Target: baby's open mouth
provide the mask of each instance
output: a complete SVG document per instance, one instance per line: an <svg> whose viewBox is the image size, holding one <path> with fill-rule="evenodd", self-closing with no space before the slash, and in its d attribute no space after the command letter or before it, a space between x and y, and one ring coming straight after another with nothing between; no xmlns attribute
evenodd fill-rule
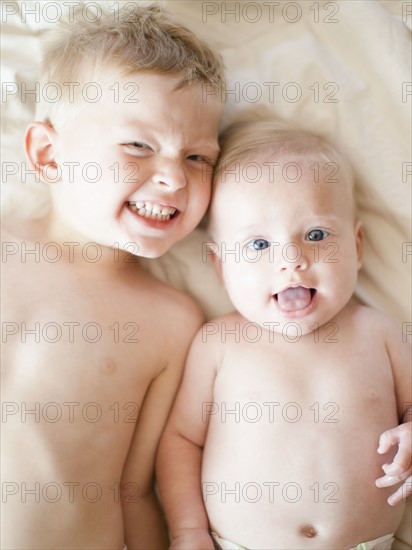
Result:
<svg viewBox="0 0 412 550"><path fill-rule="evenodd" d="M137 213L139 216L155 220L166 221L171 219L178 214L177 209L171 206L167 206L156 203L145 201L140 201L134 202L128 201L127 204L128 208L133 212Z"/></svg>
<svg viewBox="0 0 412 550"><path fill-rule="evenodd" d="M301 286L289 287L282 291L274 295L274 297L278 304L280 309L287 312L302 310L308 307L311 303L317 291L313 288L309 288Z"/></svg>

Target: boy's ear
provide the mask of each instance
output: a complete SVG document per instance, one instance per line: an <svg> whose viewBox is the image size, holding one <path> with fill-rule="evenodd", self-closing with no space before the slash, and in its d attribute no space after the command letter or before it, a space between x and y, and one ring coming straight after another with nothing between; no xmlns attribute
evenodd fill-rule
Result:
<svg viewBox="0 0 412 550"><path fill-rule="evenodd" d="M361 221L357 221L355 227L355 232L356 246L358 262L358 269L362 268L364 249L364 234L363 225Z"/></svg>
<svg viewBox="0 0 412 550"><path fill-rule="evenodd" d="M54 183L60 179L59 174L59 168L55 158L55 145L57 137L57 133L53 127L48 124L40 122L33 122L27 129L25 139L25 149L28 160L31 166L36 172L42 181L49 183Z"/></svg>
<svg viewBox="0 0 412 550"><path fill-rule="evenodd" d="M217 243L213 241L208 241L210 242L206 242L207 257L211 259L220 280L223 284L222 269L222 265L221 260L218 254L219 250L219 247Z"/></svg>

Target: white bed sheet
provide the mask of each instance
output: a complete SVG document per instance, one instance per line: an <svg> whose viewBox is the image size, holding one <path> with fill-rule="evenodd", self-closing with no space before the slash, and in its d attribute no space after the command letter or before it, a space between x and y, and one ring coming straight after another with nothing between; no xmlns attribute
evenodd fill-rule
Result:
<svg viewBox="0 0 412 550"><path fill-rule="evenodd" d="M412 179L411 150L411 107L412 103L411 52L412 2L375 2L367 0L331 2L238 2L166 0L162 2L200 36L221 52L227 69L229 94L225 97L224 126L247 108L265 106L275 114L322 133L342 148L355 168L357 203L366 234L366 254L357 290L358 297L367 304L386 312L404 323L411 323L411 183ZM2 6L2 197L4 214L23 217L44 215L48 207L48 189L29 175L21 183L21 169L25 161L22 143L25 127L32 120L35 106L32 95L22 96L22 86L27 83L28 90L38 79L41 34L54 24L57 11L42 12L43 6L54 2L4 2ZM199 228L162 258L144 261L146 267L160 278L192 294L202 306L208 318L227 312L231 305L210 264L204 261L204 245L208 236ZM411 499L393 548L412 549ZM117 2L123 10L129 2ZM11 174L15 165L17 173Z"/></svg>

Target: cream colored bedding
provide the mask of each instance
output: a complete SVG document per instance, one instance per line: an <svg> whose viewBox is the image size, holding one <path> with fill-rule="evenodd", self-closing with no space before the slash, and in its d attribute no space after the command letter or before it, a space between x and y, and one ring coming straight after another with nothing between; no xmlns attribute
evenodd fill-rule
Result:
<svg viewBox="0 0 412 550"><path fill-rule="evenodd" d="M224 126L245 109L264 105L277 115L324 134L343 149L355 168L357 180L356 191L359 213L366 229L366 255L357 290L358 297L366 303L386 312L404 323L411 322L411 280L412 247L410 231L412 166L410 154L412 89L411 66L411 40L412 2L380 2L367 0L332 2L216 2L170 0L162 2L201 37L221 51L227 69L228 87L225 97ZM47 209L48 200L47 189L23 172L25 159L22 145L25 126L34 116L34 96L23 91L33 89L37 80L40 55L40 37L59 17L59 8L65 14L63 2L14 2L2 1L2 187L3 213L15 216L41 216ZM203 260L203 243L208 239L203 230L198 229L161 259L144 262L157 276L192 294L202 306L208 318L228 311L231 306L214 273L212 266ZM412 522L410 498L408 507L393 549L412 549ZM109 2L105 5L119 4L122 9L131 9L131 2Z"/></svg>

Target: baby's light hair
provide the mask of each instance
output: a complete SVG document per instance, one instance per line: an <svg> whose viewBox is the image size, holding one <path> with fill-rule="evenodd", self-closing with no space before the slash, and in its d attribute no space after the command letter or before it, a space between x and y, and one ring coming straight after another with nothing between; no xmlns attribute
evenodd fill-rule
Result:
<svg viewBox="0 0 412 550"><path fill-rule="evenodd" d="M221 135L219 141L221 152L214 173L214 184L216 185L221 178L225 170L230 170L238 163L242 163L253 160L265 154L276 157L286 157L304 161L315 161L319 160L325 163L336 163L339 168L339 176L347 182L350 190L353 195L354 178L351 166L342 154L330 143L323 137L299 128L280 120L268 119L251 121L246 119L238 121L230 125Z"/></svg>
<svg viewBox="0 0 412 550"><path fill-rule="evenodd" d="M197 38L194 33L178 22L166 11L156 4L145 6L136 4L136 9L131 14L125 9L115 13L104 9L95 21L87 21L82 15L81 7L74 10L72 22L63 21L54 30L47 33L44 55L41 72L41 81L43 85L51 82L59 85L61 90L68 92L69 88L63 83L74 83L92 79L106 69L116 69L123 77L143 71L172 76L182 75L177 88L194 83L202 83L211 84L216 91L220 90L224 80L222 59L205 43ZM49 121L50 112L56 111L62 106L67 107L67 95L63 94L62 99L58 103L48 103L41 100L38 106L38 120Z"/></svg>
<svg viewBox="0 0 412 550"><path fill-rule="evenodd" d="M277 159L281 158L296 162L301 161L307 164L319 161L326 163L337 163L339 170L339 182L346 184L351 198L354 222L357 218L356 205L354 195L354 174L351 166L344 156L330 143L323 137L296 127L279 119L263 118L256 119L257 116L263 116L252 111L227 127L219 137L220 153L214 172L212 191L212 197L209 209L205 217L204 224L209 234L214 238L213 209L215 192L219 185L223 185L226 180L225 171L229 174L239 171L239 176L242 171L241 167L248 162L252 162L265 156Z"/></svg>

